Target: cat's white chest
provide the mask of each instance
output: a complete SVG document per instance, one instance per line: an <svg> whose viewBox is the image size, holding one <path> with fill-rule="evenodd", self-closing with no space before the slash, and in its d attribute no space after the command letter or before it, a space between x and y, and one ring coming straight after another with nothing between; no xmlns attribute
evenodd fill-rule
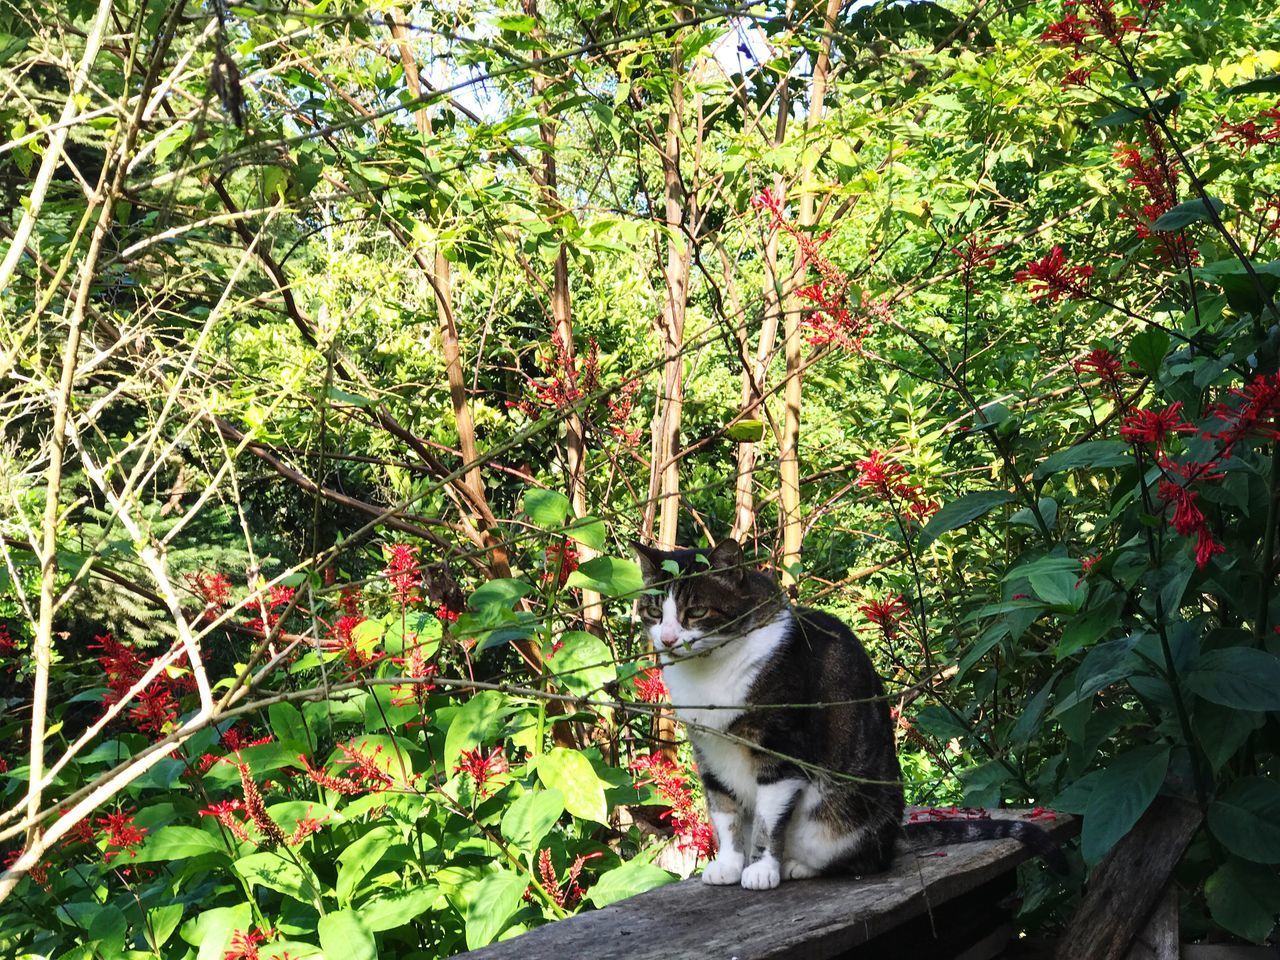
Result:
<svg viewBox="0 0 1280 960"><path fill-rule="evenodd" d="M705 654L675 661L663 666L663 676L677 717L687 725L690 733L724 730L743 712L753 685L761 669L786 637L792 618L789 610L785 610L776 620Z"/></svg>

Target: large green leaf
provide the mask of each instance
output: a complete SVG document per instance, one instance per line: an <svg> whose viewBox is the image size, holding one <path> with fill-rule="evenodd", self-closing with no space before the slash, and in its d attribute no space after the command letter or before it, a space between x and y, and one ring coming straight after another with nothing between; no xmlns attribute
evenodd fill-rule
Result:
<svg viewBox="0 0 1280 960"><path fill-rule="evenodd" d="M182 925L179 932L184 942L198 948L198 960L222 960L232 935L237 930L247 930L252 922L253 914L249 902L233 906L219 907L204 911Z"/></svg>
<svg viewBox="0 0 1280 960"><path fill-rule="evenodd" d="M434 886L424 886L405 891L393 891L380 894L361 903L358 909L359 916L369 930L376 932L398 929L428 910L440 895L440 889Z"/></svg>
<svg viewBox="0 0 1280 960"><path fill-rule="evenodd" d="M148 835L132 861L137 863L166 862L213 853L228 855L226 843L218 836L190 826L173 825L162 828Z"/></svg>
<svg viewBox="0 0 1280 960"><path fill-rule="evenodd" d="M1210 221L1213 213L1221 213L1224 208L1222 201L1210 196L1207 203L1201 198L1192 199L1178 204L1157 218L1150 226L1153 231L1168 232L1182 229L1195 222Z"/></svg>
<svg viewBox="0 0 1280 960"><path fill-rule="evenodd" d="M546 662L559 683L570 693L580 696L599 695L602 687L616 679L617 672L610 649L599 637L584 631L569 631L560 635L559 639L564 645Z"/></svg>
<svg viewBox="0 0 1280 960"><path fill-rule="evenodd" d="M644 589L643 577L637 564L629 560L610 557L598 557L583 563L568 577L567 586L591 590L612 597L624 597L634 595Z"/></svg>
<svg viewBox="0 0 1280 960"><path fill-rule="evenodd" d="M602 907L660 886L673 882L676 878L670 873L652 864L636 860L631 860L601 876L586 894L586 898L597 907Z"/></svg>
<svg viewBox="0 0 1280 960"><path fill-rule="evenodd" d="M1016 499L1015 495L1007 491L988 490L966 494L954 501L943 506L928 522L921 533L918 543L921 549L930 545L944 533L957 529L989 512L996 507Z"/></svg>
<svg viewBox="0 0 1280 960"><path fill-rule="evenodd" d="M538 777L549 790L556 790L562 795L565 809L573 816L603 824L607 823L607 809L604 786L587 757L576 751L558 746L537 761Z"/></svg>
<svg viewBox="0 0 1280 960"><path fill-rule="evenodd" d="M1055 473L1076 469L1097 469L1130 465L1133 461L1132 451L1128 445L1119 441L1102 440L1085 442L1057 452L1038 465L1034 472L1035 479L1040 482Z"/></svg>
<svg viewBox="0 0 1280 960"><path fill-rule="evenodd" d="M446 734L443 762L446 769L451 770L462 751L475 748L494 740L497 735L501 718L513 709L498 691L479 691L455 714Z"/></svg>
<svg viewBox="0 0 1280 960"><path fill-rule="evenodd" d="M571 505L569 498L556 491L541 489L532 489L527 492L522 503L524 511L536 525L545 530L553 530L559 528L568 516Z"/></svg>
<svg viewBox="0 0 1280 960"><path fill-rule="evenodd" d="M1191 690L1204 699L1221 705L1243 710L1266 711L1280 711L1280 657L1262 650L1245 646L1206 651L1197 661L1195 670L1188 676L1187 683Z"/></svg>
<svg viewBox="0 0 1280 960"><path fill-rule="evenodd" d="M334 960L377 960L378 953L373 933L357 913L349 908L328 913L320 917L317 927L320 944L327 958Z"/></svg>
<svg viewBox="0 0 1280 960"><path fill-rule="evenodd" d="M1164 779L1169 765L1170 747L1165 744L1153 744L1130 751L1111 761L1096 781L1085 811L1082 833L1082 853L1087 863L1096 864L1117 841L1130 831L1155 798Z"/></svg>
<svg viewBox="0 0 1280 960"><path fill-rule="evenodd" d="M471 891L466 910L466 942L468 949L476 949L493 941L502 931L521 904L523 895L528 886L528 879L511 871L501 868L496 872L484 877Z"/></svg>
<svg viewBox="0 0 1280 960"><path fill-rule="evenodd" d="M513 802L502 817L501 826L502 835L510 845L531 854L536 851L542 840L553 827L565 810L564 796L556 789L528 791Z"/></svg>
<svg viewBox="0 0 1280 960"><path fill-rule="evenodd" d="M305 861L300 864L279 851L260 851L241 858L233 864L234 870L250 884L263 886L305 903L312 904L322 893L319 881Z"/></svg>
<svg viewBox="0 0 1280 960"><path fill-rule="evenodd" d="M1233 783L1223 795L1209 805L1208 822L1213 834L1227 850L1243 859L1258 863L1271 864L1280 863L1280 783L1261 777L1248 777Z"/></svg>
<svg viewBox="0 0 1280 960"><path fill-rule="evenodd" d="M374 867L378 861L399 839L399 832L390 825L377 826L346 847L338 857L339 866L335 888L339 904L347 907L358 890L360 883Z"/></svg>
<svg viewBox="0 0 1280 960"><path fill-rule="evenodd" d="M1212 918L1228 931L1253 942L1260 943L1266 939L1274 928L1277 914L1280 909L1280 880L1275 869L1232 858L1205 881L1205 895Z"/></svg>

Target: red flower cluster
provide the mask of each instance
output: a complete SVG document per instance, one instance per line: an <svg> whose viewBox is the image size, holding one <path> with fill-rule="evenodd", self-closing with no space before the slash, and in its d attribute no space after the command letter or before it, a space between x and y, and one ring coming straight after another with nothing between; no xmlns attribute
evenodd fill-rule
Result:
<svg viewBox="0 0 1280 960"><path fill-rule="evenodd" d="M1242 388L1231 389L1228 395L1235 403L1220 403L1210 408L1209 414L1224 425L1206 434L1207 438L1216 440L1223 444L1223 456L1229 456L1237 443L1249 437L1273 440L1280 439L1280 425L1276 422L1280 415L1280 374L1258 377Z"/></svg>
<svg viewBox="0 0 1280 960"><path fill-rule="evenodd" d="M433 613L442 623L456 623L461 613L451 608L446 603L441 603Z"/></svg>
<svg viewBox="0 0 1280 960"><path fill-rule="evenodd" d="M671 806L663 816L671 821L679 849L693 851L698 859L710 859L716 851L714 832L709 822L697 811L687 775L662 753L652 753L636 757L629 765L638 786L652 785L663 801Z"/></svg>
<svg viewBox="0 0 1280 960"><path fill-rule="evenodd" d="M107 833L106 842L107 846L103 853L104 862L109 864L114 857L126 852L133 857L137 856L136 848L143 840L148 830L134 825L134 813L118 810L94 821Z"/></svg>
<svg viewBox="0 0 1280 960"><path fill-rule="evenodd" d="M869 601L858 608L868 620L879 627L886 640L892 640L897 634L900 625L909 612L909 608L901 594L878 601Z"/></svg>
<svg viewBox="0 0 1280 960"><path fill-rule="evenodd" d="M920 485L907 482L907 470L902 465L887 459L880 450L872 450L866 458L856 462L858 473L856 484L859 488L874 490L887 501L891 508L900 509L903 514L921 524L938 509L938 505L926 498Z"/></svg>
<svg viewBox="0 0 1280 960"><path fill-rule="evenodd" d="M1161 479L1157 490L1166 503L1174 506L1172 525L1177 532L1183 536L1196 535L1195 561L1198 568L1203 568L1214 555L1225 552L1225 547L1215 541L1203 513L1196 504L1197 494L1186 485L1175 480Z"/></svg>
<svg viewBox="0 0 1280 960"><path fill-rule="evenodd" d="M231 938L229 948L223 955L223 960L260 960L259 947L266 942L274 935L274 931L252 928L247 931L235 930Z"/></svg>
<svg viewBox="0 0 1280 960"><path fill-rule="evenodd" d="M471 776L477 797L484 798L491 793L490 786L493 780L508 769L506 758L501 748L495 747L486 752L480 747L462 751L459 758L459 763L454 766L453 771Z"/></svg>
<svg viewBox="0 0 1280 960"><path fill-rule="evenodd" d="M48 880L48 863L37 862L29 868L27 872L34 882L51 892L51 887ZM7 870L12 867L25 851L21 848L13 850L0 861L0 868Z"/></svg>
<svg viewBox="0 0 1280 960"><path fill-rule="evenodd" d="M213 817L226 829L241 842L248 842L251 838L243 822L237 817L237 813L244 810L245 806L243 800L231 799L226 799L199 811L199 815Z"/></svg>
<svg viewBox="0 0 1280 960"><path fill-rule="evenodd" d="M1183 404L1179 401L1161 410L1136 410L1125 416L1120 432L1121 438L1132 444L1153 444L1158 452L1162 451L1165 443L1170 436L1177 434L1195 433L1196 429L1194 425L1183 421L1181 413Z"/></svg>
<svg viewBox="0 0 1280 960"><path fill-rule="evenodd" d="M649 703L661 703L670 696L659 668L654 667L639 671L633 679L633 683L636 695L641 701Z"/></svg>
<svg viewBox="0 0 1280 960"><path fill-rule="evenodd" d="M225 609L230 600L232 585L230 578L226 574L201 571L185 577L189 589L204 601L206 606L202 615L204 619L212 620Z"/></svg>
<svg viewBox="0 0 1280 960"><path fill-rule="evenodd" d="M577 856L567 872L563 882L558 878L552 860L550 848L544 848L539 852L538 865L539 881L542 887L555 903L563 909L570 909L579 902L584 891L577 881L586 862L603 856L602 852Z"/></svg>
<svg viewBox="0 0 1280 960"><path fill-rule="evenodd" d="M261 841L273 846L284 844L287 839L279 825L267 813L264 800L256 781L252 778L249 767L245 762L237 764L240 775L243 797L243 809L249 821L257 827L261 837Z"/></svg>
<svg viewBox="0 0 1280 960"><path fill-rule="evenodd" d="M909 815L909 822L921 822L963 820L990 820L990 814L987 810L979 808L966 808L953 805L945 808L934 807L911 811Z"/></svg>
<svg viewBox="0 0 1280 960"><path fill-rule="evenodd" d="M641 432L639 428L631 429L627 428L633 408L635 395L639 392L640 384L638 380L633 379L625 382L621 385L616 399L612 397L605 399L609 411L610 433L627 446L634 447L639 443Z"/></svg>
<svg viewBox="0 0 1280 960"><path fill-rule="evenodd" d="M1093 71L1093 68L1078 68L1065 73L1060 81L1060 88L1064 90L1072 87L1085 86Z"/></svg>
<svg viewBox="0 0 1280 960"><path fill-rule="evenodd" d="M1066 262L1065 255L1061 247L1055 245L1049 254L1037 261L1030 261L1025 268L1015 273L1015 281L1029 284L1033 304L1047 300L1053 302L1063 299L1086 299L1088 282L1094 271L1091 265L1070 266Z"/></svg>
<svg viewBox="0 0 1280 960"><path fill-rule="evenodd" d="M1220 127L1221 140L1235 148L1243 155L1256 146L1280 142L1280 102L1277 105L1267 109L1254 118L1234 123L1224 121Z"/></svg>
<svg viewBox="0 0 1280 960"><path fill-rule="evenodd" d="M179 698L193 687L193 680L189 674L174 676L162 670L136 697L137 705L129 710L127 715L140 732L157 735L161 734L166 726L174 723L179 719ZM154 661L143 657L131 646L114 638L110 632L96 637L90 648L101 651L96 658L106 677L108 692L103 698L104 709L122 701L148 670Z"/></svg>
<svg viewBox="0 0 1280 960"><path fill-rule="evenodd" d="M0 661L7 672L13 673L17 665L17 643L11 634L8 623L0 622Z"/></svg>
<svg viewBox="0 0 1280 960"><path fill-rule="evenodd" d="M392 705L399 706L409 703L417 703L419 708L423 708L429 695L436 687L427 679L437 675L437 666L426 662L416 636L411 635L408 641L408 654L404 657L392 658L392 662L401 667L405 678L416 682L409 684L392 686Z"/></svg>
<svg viewBox="0 0 1280 960"><path fill-rule="evenodd" d="M227 749L237 753L244 749L266 744L272 741L271 735L265 735L255 739L247 739L242 730L233 725L226 730L220 737L220 743Z"/></svg>
<svg viewBox="0 0 1280 960"><path fill-rule="evenodd" d="M407 544L394 544L389 547L389 556L384 574L391 588L393 597L399 605L406 606L420 601L421 567L418 557L419 547Z"/></svg>
<svg viewBox="0 0 1280 960"><path fill-rule="evenodd" d="M1122 400L1122 393L1119 377L1122 368L1121 357L1106 348L1096 348L1082 358L1073 361L1073 369L1078 374L1092 374L1100 378L1104 384L1118 400Z"/></svg>
<svg viewBox="0 0 1280 960"><path fill-rule="evenodd" d="M533 397L507 403L507 407L518 409L534 420L538 420L544 411L558 411L567 409L580 400L594 393L599 388L598 346L594 338L590 339L586 357L573 357L560 334L557 330L551 334L551 352L542 356L542 366L548 375L542 380L528 379L528 386L533 392Z"/></svg>
<svg viewBox="0 0 1280 960"><path fill-rule="evenodd" d="M960 260L960 268L963 285L970 294L977 292L974 274L980 268L990 269L995 263L994 254L1003 248L1001 244L989 244L979 239L977 235L970 233L959 246L953 247L951 252Z"/></svg>
<svg viewBox="0 0 1280 960"><path fill-rule="evenodd" d="M545 568L542 578L544 583L554 583L558 586L564 586L571 573L578 569L579 563L579 557L576 545L568 539L564 539L558 542L553 542L546 547L544 552Z"/></svg>
<svg viewBox="0 0 1280 960"><path fill-rule="evenodd" d="M850 278L821 252L821 246L830 236L829 232L814 237L798 228L787 219L783 211L784 197L770 187L754 198L750 203L754 209L768 212L771 230L783 230L794 239L800 252L802 263L813 267L818 275L818 280L797 290L796 297L812 306L802 318L802 324L809 332L805 339L810 345L819 347L833 345L858 351L877 320L883 322L891 318L888 301L869 298L864 291L860 305L850 308L847 296Z"/></svg>
<svg viewBox="0 0 1280 960"><path fill-rule="evenodd" d="M1172 160L1161 132L1154 122L1147 120L1143 124L1150 155L1144 156L1137 144L1121 144L1114 153L1122 168L1131 172L1127 184L1133 189L1146 194L1139 214L1127 214L1135 223L1135 231L1138 237L1144 239L1152 236L1151 225L1178 203L1178 191L1179 167ZM1199 253L1182 232L1162 232L1157 237L1156 252L1165 263L1198 262Z"/></svg>
<svg viewBox="0 0 1280 960"><path fill-rule="evenodd" d="M341 651L347 666L354 670L358 670L380 659L380 655L361 650L353 636L353 630L367 619L361 614L343 614L330 627L326 636L321 645L325 651Z"/></svg>
<svg viewBox="0 0 1280 960"><path fill-rule="evenodd" d="M1074 59L1082 58L1084 47L1088 37L1087 23L1075 14L1068 14L1060 21L1051 24L1040 36L1040 41L1064 47L1074 47Z"/></svg>
<svg viewBox="0 0 1280 960"><path fill-rule="evenodd" d="M266 597L251 603L251 607L259 614L245 622L246 627L265 636L274 631L282 618L284 609L289 606L295 595L295 588L277 584L269 589ZM262 612L265 607L265 620Z"/></svg>

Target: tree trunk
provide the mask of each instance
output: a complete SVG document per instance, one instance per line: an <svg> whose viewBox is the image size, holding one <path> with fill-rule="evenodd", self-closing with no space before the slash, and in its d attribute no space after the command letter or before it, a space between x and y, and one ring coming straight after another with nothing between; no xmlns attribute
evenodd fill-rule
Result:
<svg viewBox="0 0 1280 960"><path fill-rule="evenodd" d="M793 598L797 592L803 534L803 517L800 495L800 470L799 455L802 391L803 347L800 304L795 292L806 268L802 253L797 251L790 281L784 295L783 327L786 367L784 427L780 453L780 516L783 542L782 563L782 582ZM805 132L812 130L822 121L832 38L842 0L827 0L823 22L823 35L810 89L810 104ZM813 151L806 150L802 152L799 227L804 230L812 226L815 218L813 171Z"/></svg>

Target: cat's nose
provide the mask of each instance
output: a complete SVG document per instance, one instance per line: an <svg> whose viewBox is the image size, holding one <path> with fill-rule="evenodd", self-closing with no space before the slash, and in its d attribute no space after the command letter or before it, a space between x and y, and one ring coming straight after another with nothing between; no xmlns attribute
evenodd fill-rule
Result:
<svg viewBox="0 0 1280 960"><path fill-rule="evenodd" d="M667 648L674 647L678 640L678 633L674 632L669 632L663 631L660 637L661 643Z"/></svg>

